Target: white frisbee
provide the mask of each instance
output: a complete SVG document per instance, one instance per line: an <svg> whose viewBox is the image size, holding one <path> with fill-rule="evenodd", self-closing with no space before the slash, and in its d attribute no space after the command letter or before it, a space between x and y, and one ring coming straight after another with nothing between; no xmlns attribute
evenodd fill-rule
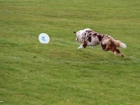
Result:
<svg viewBox="0 0 140 105"><path fill-rule="evenodd" d="M49 38L48 34L44 33L41 33L38 38L40 42L40 43L44 44L48 44L50 40L50 36Z"/></svg>

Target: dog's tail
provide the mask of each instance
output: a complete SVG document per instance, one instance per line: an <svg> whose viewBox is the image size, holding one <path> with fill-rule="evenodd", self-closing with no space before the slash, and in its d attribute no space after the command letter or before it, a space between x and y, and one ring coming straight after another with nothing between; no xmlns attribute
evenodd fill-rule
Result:
<svg viewBox="0 0 140 105"><path fill-rule="evenodd" d="M119 47L124 48L126 48L127 47L125 43L120 42L120 43Z"/></svg>
<svg viewBox="0 0 140 105"><path fill-rule="evenodd" d="M116 47L125 48L127 47L125 43L124 43L119 40L114 40Z"/></svg>

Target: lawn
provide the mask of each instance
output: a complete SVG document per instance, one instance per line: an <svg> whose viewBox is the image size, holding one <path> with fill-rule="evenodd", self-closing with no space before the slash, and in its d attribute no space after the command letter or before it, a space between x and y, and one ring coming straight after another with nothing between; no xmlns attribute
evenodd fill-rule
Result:
<svg viewBox="0 0 140 105"><path fill-rule="evenodd" d="M140 4L139 0L78 0L80 1L73 0L67 1L69 0L0 0L0 49L1 47L0 56L0 105L139 105L140 103L140 35ZM127 49L120 49L125 56L124 58L120 56L116 56L111 52L106 52L102 50L100 46L92 47L87 47L86 49L78 50L79 43L75 42L75 36L73 32L86 28L90 28L98 32L110 35L116 39L118 39L127 44ZM38 35L41 33L47 33L50 37L50 41L47 45L41 44L38 40Z"/></svg>

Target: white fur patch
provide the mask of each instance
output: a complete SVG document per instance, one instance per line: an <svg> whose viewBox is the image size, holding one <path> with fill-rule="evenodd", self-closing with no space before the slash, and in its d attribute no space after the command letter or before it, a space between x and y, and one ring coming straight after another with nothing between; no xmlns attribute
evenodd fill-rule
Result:
<svg viewBox="0 0 140 105"><path fill-rule="evenodd" d="M78 50L84 48L82 44L78 47Z"/></svg>
<svg viewBox="0 0 140 105"><path fill-rule="evenodd" d="M102 41L103 46L104 45L108 43L107 42L110 40L108 39L106 39Z"/></svg>
<svg viewBox="0 0 140 105"><path fill-rule="evenodd" d="M126 48L127 47L125 43L120 43L120 47L122 48Z"/></svg>

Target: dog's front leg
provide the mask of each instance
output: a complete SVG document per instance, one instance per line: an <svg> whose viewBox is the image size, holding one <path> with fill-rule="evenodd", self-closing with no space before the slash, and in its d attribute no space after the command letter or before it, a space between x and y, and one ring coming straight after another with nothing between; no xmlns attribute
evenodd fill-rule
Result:
<svg viewBox="0 0 140 105"><path fill-rule="evenodd" d="M84 48L82 43L78 48L78 50Z"/></svg>
<svg viewBox="0 0 140 105"><path fill-rule="evenodd" d="M78 48L78 50L86 47L87 46L87 42L85 40Z"/></svg>

